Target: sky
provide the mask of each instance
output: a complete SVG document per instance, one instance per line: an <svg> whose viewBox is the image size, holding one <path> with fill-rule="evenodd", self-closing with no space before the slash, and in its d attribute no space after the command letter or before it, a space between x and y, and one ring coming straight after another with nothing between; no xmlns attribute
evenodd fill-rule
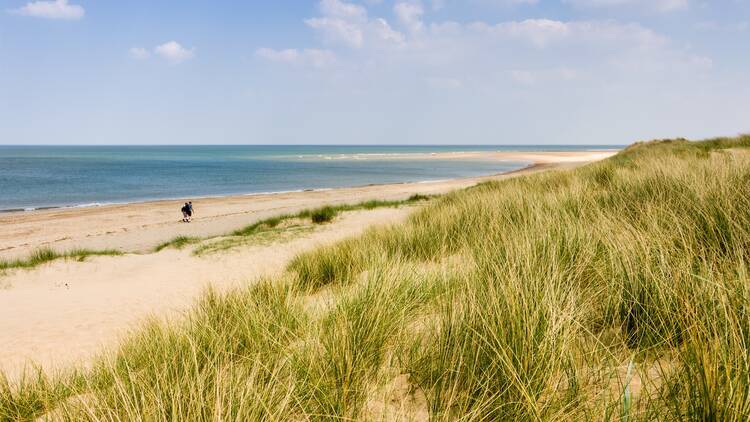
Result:
<svg viewBox="0 0 750 422"><path fill-rule="evenodd" d="M641 140L671 137L701 138L750 132L750 0L290 0L278 1L166 0L56 0L48 1L0 0L0 144L467 144L627 144Z"/></svg>

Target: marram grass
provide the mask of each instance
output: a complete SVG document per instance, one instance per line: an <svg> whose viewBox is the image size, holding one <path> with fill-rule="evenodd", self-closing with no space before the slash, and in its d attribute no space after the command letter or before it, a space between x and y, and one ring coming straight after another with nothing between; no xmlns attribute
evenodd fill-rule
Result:
<svg viewBox="0 0 750 422"><path fill-rule="evenodd" d="M613 420L748 420L750 409L750 136L695 142L663 141L635 144L608 160L579 168L486 183L441 197L416 211L405 224L370 230L361 236L298 256L281 278L223 294L208 291L184 320L170 323L151 322L132 335L115 352L103 355L89 368L52 375L30 371L21 381L0 381L0 419L105 420Z"/></svg>

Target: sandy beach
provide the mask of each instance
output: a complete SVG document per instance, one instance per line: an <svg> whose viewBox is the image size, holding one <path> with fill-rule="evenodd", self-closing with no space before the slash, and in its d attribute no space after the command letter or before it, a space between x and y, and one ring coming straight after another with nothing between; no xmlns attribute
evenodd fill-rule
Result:
<svg viewBox="0 0 750 422"><path fill-rule="evenodd" d="M611 156L615 151L573 152L520 152L431 154L424 159L453 157L480 159L526 161L530 167L508 174L434 182L370 186L329 190L200 199L195 201L196 213L194 223L180 223L179 211L182 200L164 201L75 209L60 209L0 214L0 259L23 257L43 246L63 251L79 248L100 249L111 248L125 252L124 256L94 257L82 262L60 260L29 270L10 270L0 276L0 368L12 376L32 361L48 368L84 360L104 348L116 345L118 338L149 316L172 317L180 315L208 285L223 289L246 284L281 271L289 260L300 252L358 234L374 225L402 221L415 207L386 208L345 213L329 224L312 227L294 235L202 256L193 255L190 249L153 251L155 245L178 236L217 237L265 218L328 204L353 203L371 199L403 199L415 194L439 194L470 186L485 180L506 178L556 168L572 167Z"/></svg>

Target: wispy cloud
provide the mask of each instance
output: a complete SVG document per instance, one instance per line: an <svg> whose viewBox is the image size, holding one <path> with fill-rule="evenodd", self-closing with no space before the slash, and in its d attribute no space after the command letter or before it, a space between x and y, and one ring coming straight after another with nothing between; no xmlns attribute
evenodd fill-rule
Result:
<svg viewBox="0 0 750 422"><path fill-rule="evenodd" d="M478 21L463 23L452 21L430 21L432 15L415 0L396 0L393 4L394 25L384 17L372 17L364 6L340 0L324 0L319 3L319 15L305 20L329 46L325 49L301 49L293 47L279 50L263 48L256 51L256 55L270 62L331 67L337 78L353 78L362 71L375 69L397 80L406 78L407 73L422 75L459 75L472 80L472 88L480 86L503 86L508 83L537 86L548 83L581 82L586 77L609 77L629 79L655 77L667 69L687 73L711 70L711 58L693 53L690 48L674 44L668 37L639 23L624 23L613 20L577 20L531 19L494 22ZM453 88L465 87L461 79L424 77L430 87ZM600 6L642 1L636 0L564 0L570 2L598 2ZM660 8L678 7L683 0L654 0L662 3Z"/></svg>
<svg viewBox="0 0 750 422"><path fill-rule="evenodd" d="M394 13L397 17L400 23L411 32L417 32L423 29L424 25L422 21L422 17L425 12L420 3L400 2L395 4L394 9Z"/></svg>
<svg viewBox="0 0 750 422"><path fill-rule="evenodd" d="M128 53L131 58L135 60L145 60L151 58L152 55L160 57L172 64L178 64L195 57L194 49L188 49L184 47L179 43L175 41L170 41L163 44L155 46L152 51L153 53L147 48L136 46L129 49Z"/></svg>
<svg viewBox="0 0 750 422"><path fill-rule="evenodd" d="M10 13L21 15L48 19L77 20L83 18L85 14L85 9L79 5L69 4L68 0L56 0L54 1L40 1L30 2L20 8L11 10Z"/></svg>
<svg viewBox="0 0 750 422"><path fill-rule="evenodd" d="M320 16L313 17L305 20L305 24L314 30L325 43L336 46L341 46L353 49L360 49L364 47L375 46L389 47L394 46L398 47L403 45L405 38L404 34L396 30L383 18L370 18L366 10L363 6L339 0L324 0L319 3Z"/></svg>

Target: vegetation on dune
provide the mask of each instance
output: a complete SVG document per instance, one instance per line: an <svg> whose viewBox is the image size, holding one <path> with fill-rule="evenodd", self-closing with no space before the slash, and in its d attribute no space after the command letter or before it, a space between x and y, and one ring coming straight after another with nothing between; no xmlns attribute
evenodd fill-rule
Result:
<svg viewBox="0 0 750 422"><path fill-rule="evenodd" d="M353 204L330 205L314 209L306 209L295 214L278 215L258 221L235 231L224 237L250 237L271 232L284 222L288 223L295 220L309 220L313 224L323 224L331 221L341 212L361 210L370 210L378 208L402 206L430 200L436 196L415 194L404 200L370 200ZM158 252L166 248L172 248L181 249L188 245L200 243L208 238L179 236L157 246L153 251ZM241 239L231 239L226 242L227 248L219 248L220 250L227 249L229 244L236 245L242 245L248 243ZM200 249L202 253L216 249L210 247Z"/></svg>
<svg viewBox="0 0 750 422"><path fill-rule="evenodd" d="M79 261L83 261L92 256L115 256L122 255L122 252L115 250L99 250L77 249L66 252L58 252L50 248L40 248L35 251L26 258L11 260L0 260L0 271L5 270L22 268L26 269L31 268L59 259L73 259Z"/></svg>
<svg viewBox="0 0 750 422"><path fill-rule="evenodd" d="M314 210L310 212L310 216L312 223L316 224L320 224L332 221L335 216L336 216L337 212L332 206L326 206L321 208Z"/></svg>
<svg viewBox="0 0 750 422"><path fill-rule="evenodd" d="M162 250L167 248L182 249L186 246L197 243L198 243L202 240L197 237L182 236L178 236L170 240L157 245L154 249L155 252L158 252Z"/></svg>
<svg viewBox="0 0 750 422"><path fill-rule="evenodd" d="M204 256L210 254L252 245L261 245L276 244L297 238L302 234L310 233L315 230L316 226L309 224L299 224L292 220L287 220L287 224L281 225L271 228L269 227L257 230L252 236L230 236L210 239L200 243L200 245L193 249L192 254L196 256Z"/></svg>
<svg viewBox="0 0 750 422"><path fill-rule="evenodd" d="M152 322L126 341L115 354L105 355L90 369L63 375L30 374L22 383L0 382L0 419L31 419L41 416L72 420L171 419L292 420L391 420L396 419L481 420L745 420L750 419L750 311L750 136L697 142L661 141L632 145L613 158L584 167L486 183L444 196L414 213L404 225L369 230L364 235L298 256L281 278L225 294L207 292L186 320L170 324Z"/></svg>

